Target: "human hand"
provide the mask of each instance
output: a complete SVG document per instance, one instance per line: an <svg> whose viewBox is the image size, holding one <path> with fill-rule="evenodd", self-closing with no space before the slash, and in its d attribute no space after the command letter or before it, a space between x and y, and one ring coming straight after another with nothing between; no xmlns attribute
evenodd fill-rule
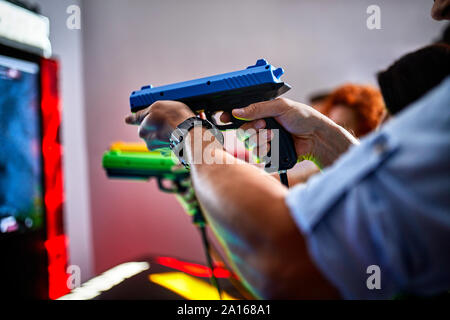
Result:
<svg viewBox="0 0 450 320"><path fill-rule="evenodd" d="M341 154L347 150L350 145L358 143L357 139L347 131L319 112L311 107L285 98L279 98L277 99L253 104L247 107L233 110L232 115L236 118L250 121L241 126L242 130L238 132L238 137L244 140L247 140L247 144L254 154L261 156L270 151L270 142L274 136L270 131L260 131L265 128L266 124L263 118L273 118L283 126L288 132L292 134L296 151L298 156L313 157L323 168L333 163ZM225 123L230 122L231 116L229 113L223 113L219 119ZM248 133L250 129L254 129Z"/></svg>
<svg viewBox="0 0 450 320"><path fill-rule="evenodd" d="M196 115L183 103L175 101L157 101L149 107L145 109L129 115L125 119L125 123L132 125L139 125L139 136L144 139L149 150L154 150L168 146L171 133L181 122Z"/></svg>

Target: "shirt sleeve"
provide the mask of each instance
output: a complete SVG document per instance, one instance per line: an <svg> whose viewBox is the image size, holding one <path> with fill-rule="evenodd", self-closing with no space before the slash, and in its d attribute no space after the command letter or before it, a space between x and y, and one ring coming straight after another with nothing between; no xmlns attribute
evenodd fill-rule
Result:
<svg viewBox="0 0 450 320"><path fill-rule="evenodd" d="M324 275L339 289L343 297L349 299L389 299L400 293L406 292L421 295L434 294L448 290L450 282L448 269L450 265L448 252L443 245L448 249L450 225L447 211L446 217L439 213L439 208L427 207L414 196L415 191L414 187L409 188L408 184L414 183L413 177L404 181L392 174L398 161L399 143L385 132L376 134L349 152L332 167L321 175L312 178L308 185L294 188L287 197L287 204L295 221L307 240L310 255Z"/></svg>
<svg viewBox="0 0 450 320"><path fill-rule="evenodd" d="M285 200L296 223L307 241L310 255L324 275L335 284L345 298L370 299L387 299L401 293L423 296L430 296L450 291L450 208L450 114L447 109L450 104L450 76L444 82L377 132L362 140L361 144L345 154L330 168L310 180L306 186L300 186L292 189Z"/></svg>

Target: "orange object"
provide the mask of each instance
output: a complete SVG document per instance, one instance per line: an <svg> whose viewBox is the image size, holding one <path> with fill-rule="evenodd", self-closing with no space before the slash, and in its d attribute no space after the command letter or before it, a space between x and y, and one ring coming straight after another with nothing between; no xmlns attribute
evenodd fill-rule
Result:
<svg viewBox="0 0 450 320"><path fill-rule="evenodd" d="M342 105L352 110L356 113L358 124L353 133L358 137L363 136L376 129L381 122L387 111L384 104L383 98L379 90L371 86L367 85L346 84L334 90L326 99L323 108L323 114L330 116L330 113L333 108L338 105Z"/></svg>

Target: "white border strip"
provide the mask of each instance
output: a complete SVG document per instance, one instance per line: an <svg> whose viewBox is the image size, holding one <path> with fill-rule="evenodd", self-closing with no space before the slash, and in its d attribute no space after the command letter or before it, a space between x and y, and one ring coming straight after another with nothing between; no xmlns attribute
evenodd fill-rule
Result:
<svg viewBox="0 0 450 320"><path fill-rule="evenodd" d="M50 57L52 53L49 37L50 29L50 23L48 18L32 12L11 3L1 0L0 1L0 36L16 42L39 48L43 50L45 57Z"/></svg>
<svg viewBox="0 0 450 320"><path fill-rule="evenodd" d="M22 60L4 56L0 55L0 66L2 66L13 69L28 73L34 74L38 73L39 69L39 65L35 63Z"/></svg>
<svg viewBox="0 0 450 320"><path fill-rule="evenodd" d="M146 262L130 262L119 265L88 281L78 288L75 289L70 293L58 299L59 300L87 300L92 299L122 282L126 279L129 278L150 268L150 264Z"/></svg>

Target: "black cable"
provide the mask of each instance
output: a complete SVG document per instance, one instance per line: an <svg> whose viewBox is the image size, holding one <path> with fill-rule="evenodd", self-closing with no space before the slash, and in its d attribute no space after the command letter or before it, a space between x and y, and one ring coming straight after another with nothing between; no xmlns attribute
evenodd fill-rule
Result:
<svg viewBox="0 0 450 320"><path fill-rule="evenodd" d="M284 185L288 188L289 188L288 178L287 173L287 171L280 171L279 174L281 183Z"/></svg>
<svg viewBox="0 0 450 320"><path fill-rule="evenodd" d="M219 282L214 273L214 267L212 259L210 252L210 248L208 238L207 240L206 227L204 226L199 226L200 232L201 232L202 240L207 260L208 266L211 270L211 275L210 280L212 285L217 289L218 295L220 300L222 300L222 290L221 290Z"/></svg>
<svg viewBox="0 0 450 320"><path fill-rule="evenodd" d="M217 289L220 301L222 299L222 291L219 282L214 273L214 267L210 251L210 244L207 237L206 226L206 222L203 215L199 207L194 215L194 224L197 225L200 232L205 253L207 261L208 266L211 271L211 275L210 280L212 285Z"/></svg>
<svg viewBox="0 0 450 320"><path fill-rule="evenodd" d="M206 226L206 221L200 208L198 207L193 217L193 222L198 228L200 232L207 262L208 266L211 271L211 275L210 280L212 285L217 289L220 301L222 299L222 291L219 282L214 273L214 267L210 251L210 244L207 237ZM285 185L285 186L289 188L288 177L286 171L280 171L279 174L281 183Z"/></svg>

